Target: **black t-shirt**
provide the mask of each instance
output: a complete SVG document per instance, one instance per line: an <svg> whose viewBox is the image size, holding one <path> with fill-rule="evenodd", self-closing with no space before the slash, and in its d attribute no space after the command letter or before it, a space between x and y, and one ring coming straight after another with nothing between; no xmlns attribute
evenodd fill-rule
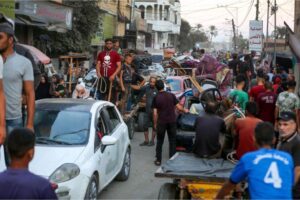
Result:
<svg viewBox="0 0 300 200"><path fill-rule="evenodd" d="M142 82L144 79L144 78L135 72L133 72L132 77L131 85L132 84L133 85L137 85L137 84Z"/></svg>
<svg viewBox="0 0 300 200"><path fill-rule="evenodd" d="M175 107L178 103L178 101L175 96L174 94L168 92L162 91L164 92L160 92L154 97L152 105L152 108L156 108L158 113L158 124L176 123L176 120Z"/></svg>
<svg viewBox="0 0 300 200"><path fill-rule="evenodd" d="M144 78L135 72L131 67L132 66L126 66L125 63L122 67L123 75L122 77L125 84L129 84L136 85L144 80Z"/></svg>
<svg viewBox="0 0 300 200"><path fill-rule="evenodd" d="M233 60L228 63L229 68L233 70L233 75L236 76L237 74L237 67L240 62L237 58L236 60Z"/></svg>
<svg viewBox="0 0 300 200"><path fill-rule="evenodd" d="M196 135L193 152L198 156L201 157L209 157L215 154L220 150L221 146L219 142L219 139L220 133L225 133L226 129L226 127L225 123L223 119L216 115L205 115L197 118L195 124Z"/></svg>
<svg viewBox="0 0 300 200"><path fill-rule="evenodd" d="M239 74L243 74L243 75L247 76L247 72L251 70L250 69L249 63L245 62L241 62L240 64L239 62L238 68L238 72Z"/></svg>
<svg viewBox="0 0 300 200"><path fill-rule="evenodd" d="M277 149L284 151L288 153L292 156L294 162L294 166L300 166L300 135L297 133L296 133L288 139L284 141L279 142L278 146L277 144ZM293 192L293 197L297 199L299 199L300 197L300 182L299 180L295 186L294 185Z"/></svg>

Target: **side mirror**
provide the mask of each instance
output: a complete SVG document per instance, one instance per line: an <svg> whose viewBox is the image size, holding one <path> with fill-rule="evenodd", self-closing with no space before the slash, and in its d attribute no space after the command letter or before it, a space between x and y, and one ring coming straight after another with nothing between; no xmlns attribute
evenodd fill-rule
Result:
<svg viewBox="0 0 300 200"><path fill-rule="evenodd" d="M115 137L111 136L104 136L102 139L102 144L105 146L107 146L116 144L117 140Z"/></svg>

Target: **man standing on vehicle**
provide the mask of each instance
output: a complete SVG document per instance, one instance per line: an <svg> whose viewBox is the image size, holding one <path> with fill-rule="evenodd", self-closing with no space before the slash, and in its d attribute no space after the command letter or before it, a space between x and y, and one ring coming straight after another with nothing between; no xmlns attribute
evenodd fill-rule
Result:
<svg viewBox="0 0 300 200"><path fill-rule="evenodd" d="M259 149L259 150L245 154L240 160L238 164L235 167L230 177L229 181L224 184L215 199L223 199L235 188L237 184L244 180L247 180L249 187L250 199L292 199L293 173L293 161L291 157L288 153L272 149L272 146L275 140L273 125L267 122L260 122L255 129L255 141Z"/></svg>
<svg viewBox="0 0 300 200"><path fill-rule="evenodd" d="M299 181L300 175L300 137L297 131L296 114L293 112L281 112L279 117L278 120L279 142L278 141L277 149L284 151L288 153L292 156L294 163L294 175L295 185L293 189L293 198L295 199L299 199L300 197L300 185Z"/></svg>
<svg viewBox="0 0 300 200"><path fill-rule="evenodd" d="M4 143L6 135L5 120L5 98L3 86L3 60L1 54L0 56L0 145L2 145Z"/></svg>
<svg viewBox="0 0 300 200"><path fill-rule="evenodd" d="M116 102L116 87L112 86L117 84L115 84L117 80L116 79L121 69L121 60L120 56L117 52L112 49L113 47L113 40L109 38L105 40L105 50L99 53L97 61L97 64L96 69L98 78L102 78L104 79L100 80L99 86L103 85L107 87L101 88L99 89L104 93L100 94L100 99L103 100L107 100L110 88L112 88L111 95L113 103L115 100ZM101 81L105 81L103 82L101 84Z"/></svg>
<svg viewBox="0 0 300 200"><path fill-rule="evenodd" d="M35 136L33 132L29 129L21 128L17 128L12 131L7 140L7 147L11 160L11 162L8 169L1 173L0 174L0 199L58 199L49 181L41 177L31 173L28 169L30 161L33 159L34 154Z"/></svg>
<svg viewBox="0 0 300 200"><path fill-rule="evenodd" d="M153 112L153 116L154 130L157 130L157 137L156 154L156 158L155 165L161 165L162 153L162 148L166 131L167 131L169 142L169 157L171 158L176 152L176 128L177 130L176 120L175 107L180 111L187 113L188 111L181 106L176 98L174 94L164 91L164 82L161 80L156 80L156 87L159 92L154 98L152 104Z"/></svg>
<svg viewBox="0 0 300 200"><path fill-rule="evenodd" d="M26 127L33 130L34 115L35 107L35 102L34 81L33 70L31 62L25 57L20 55L14 51L14 31L11 25L7 23L0 23L0 53L2 56L4 61L3 76L3 81L4 89L6 100L6 128L8 134L14 128L23 126L22 113L22 90L24 90L26 100L27 112L27 122Z"/></svg>

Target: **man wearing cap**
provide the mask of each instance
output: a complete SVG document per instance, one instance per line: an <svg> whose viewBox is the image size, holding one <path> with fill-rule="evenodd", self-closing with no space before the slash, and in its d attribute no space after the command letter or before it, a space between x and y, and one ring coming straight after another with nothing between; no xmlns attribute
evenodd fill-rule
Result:
<svg viewBox="0 0 300 200"><path fill-rule="evenodd" d="M279 113L283 112L288 111L296 113L296 118L297 118L296 122L298 125L299 119L298 112L300 108L300 102L299 97L295 94L294 93L296 85L296 81L292 80L291 80L287 82L288 90L280 93L277 99L276 104L275 115L275 119L279 117ZM275 128L277 128L277 124L276 123Z"/></svg>
<svg viewBox="0 0 300 200"><path fill-rule="evenodd" d="M32 64L28 59L22 56L15 52L14 47L14 31L12 27L9 23L0 23L0 54L2 55L4 63L3 70L3 82L6 101L6 129L8 133L14 128L23 126L22 113L22 89L24 92L27 104L27 122L26 127L32 129L33 129L33 124L35 104L34 81Z"/></svg>
<svg viewBox="0 0 300 200"><path fill-rule="evenodd" d="M293 198L295 199L299 199L300 197L300 185L299 181L300 173L300 137L297 131L296 114L292 112L281 112L279 117L278 119L279 141L277 145L277 149L287 152L292 156L294 163L294 175L295 185L293 191Z"/></svg>
<svg viewBox="0 0 300 200"><path fill-rule="evenodd" d="M1 55L0 58L0 145L4 143L6 134L5 123L5 98L3 86L3 60Z"/></svg>

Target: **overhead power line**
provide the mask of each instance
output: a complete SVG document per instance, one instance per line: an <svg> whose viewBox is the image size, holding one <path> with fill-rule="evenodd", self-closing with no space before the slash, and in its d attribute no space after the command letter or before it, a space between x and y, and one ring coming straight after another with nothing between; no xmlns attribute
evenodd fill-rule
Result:
<svg viewBox="0 0 300 200"><path fill-rule="evenodd" d="M248 9L247 13L242 22L240 25L237 26L240 27L244 24L250 13L254 3L254 0L252 0L248 8Z"/></svg>

